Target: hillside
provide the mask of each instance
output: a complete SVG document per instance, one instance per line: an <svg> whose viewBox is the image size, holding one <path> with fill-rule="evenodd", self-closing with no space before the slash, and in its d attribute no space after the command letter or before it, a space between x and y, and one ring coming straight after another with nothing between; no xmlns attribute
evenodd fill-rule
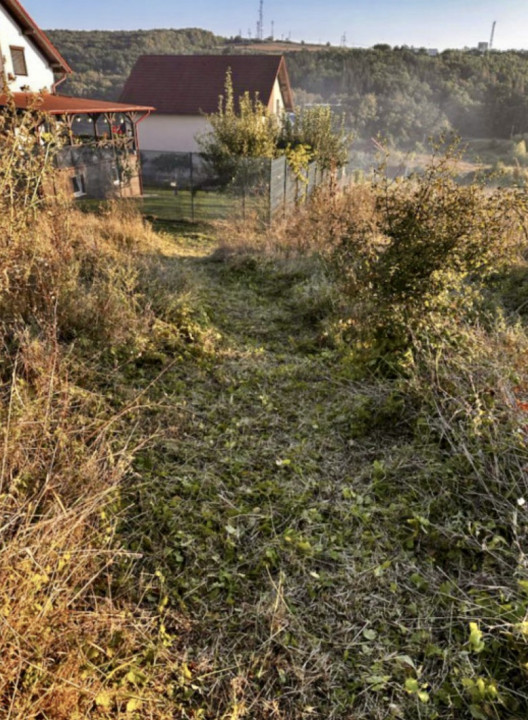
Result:
<svg viewBox="0 0 528 720"><path fill-rule="evenodd" d="M209 31L192 28L178 30L166 29L143 31L87 31L53 30L45 31L51 40L60 50L75 72L74 76L61 86L61 92L104 99L117 99L128 75L137 58L143 54L176 54L214 52L224 45L224 40Z"/></svg>
<svg viewBox="0 0 528 720"><path fill-rule="evenodd" d="M381 135L400 147L411 147L444 130L452 130L466 138L491 138L504 139L528 133L528 53L517 51L480 54L475 51L446 51L432 58L426 52L380 45L370 49L349 49L267 41L260 43L218 37L203 29L114 32L49 31L50 37L78 74L62 86L63 92L105 98L117 97L135 60L142 53L280 52L287 56L289 72L298 102L330 102L340 111L344 111L347 122L358 136L368 138Z"/></svg>

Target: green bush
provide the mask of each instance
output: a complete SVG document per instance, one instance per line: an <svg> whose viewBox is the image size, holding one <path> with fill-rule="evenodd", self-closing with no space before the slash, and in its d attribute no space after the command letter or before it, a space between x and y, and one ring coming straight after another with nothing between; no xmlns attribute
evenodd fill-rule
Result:
<svg viewBox="0 0 528 720"><path fill-rule="evenodd" d="M391 182L384 177L374 182L363 201L369 208L367 213L350 212L338 223L333 240L336 273L352 306L348 321L351 334L372 363L378 360L389 365L405 356L423 330L431 331L438 322L439 332L445 332L450 322L461 314L472 315L481 299L483 282L517 255L524 238L522 228L526 210L524 197L512 190L491 192L477 185L459 186L451 175L451 156L435 159L424 174L412 180Z"/></svg>

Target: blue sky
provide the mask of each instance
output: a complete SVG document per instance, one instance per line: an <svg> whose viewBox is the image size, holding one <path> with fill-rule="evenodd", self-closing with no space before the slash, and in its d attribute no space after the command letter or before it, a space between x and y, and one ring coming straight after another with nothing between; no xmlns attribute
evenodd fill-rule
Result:
<svg viewBox="0 0 528 720"><path fill-rule="evenodd" d="M291 36L291 40L338 44L345 32L348 46L368 47L376 43L402 44L439 48L473 46L489 39L492 22L497 21L495 44L496 49L528 48L528 0L382 0L264 0L264 27L266 35L271 33L271 20L275 21L275 38ZM131 29L200 27L227 36L235 35L241 30L246 37L249 28L254 36L258 11L258 0L193 0L189 2L170 0L92 0L88 2L49 0L23 0L24 5L38 23L45 28L96 29Z"/></svg>

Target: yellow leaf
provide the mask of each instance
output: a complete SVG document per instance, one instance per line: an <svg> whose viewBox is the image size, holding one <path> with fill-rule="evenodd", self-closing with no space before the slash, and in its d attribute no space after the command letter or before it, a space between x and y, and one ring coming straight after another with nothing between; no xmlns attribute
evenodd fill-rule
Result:
<svg viewBox="0 0 528 720"><path fill-rule="evenodd" d="M469 642L473 651L477 652L481 652L485 646L482 640L482 633L479 628L477 623L471 621L469 624L470 631Z"/></svg>
<svg viewBox="0 0 528 720"><path fill-rule="evenodd" d="M135 711L140 709L142 705L142 701L139 699L135 698L131 698L127 703L126 707L126 711L127 713L131 713Z"/></svg>
<svg viewBox="0 0 528 720"><path fill-rule="evenodd" d="M111 694L107 691L103 690L96 696L95 701L96 706L104 710L110 710L112 703L112 698Z"/></svg>

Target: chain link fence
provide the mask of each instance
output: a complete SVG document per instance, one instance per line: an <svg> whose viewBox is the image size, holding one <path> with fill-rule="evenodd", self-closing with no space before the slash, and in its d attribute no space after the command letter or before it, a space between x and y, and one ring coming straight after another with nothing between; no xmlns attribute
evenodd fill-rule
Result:
<svg viewBox="0 0 528 720"><path fill-rule="evenodd" d="M314 162L299 177L292 171L284 156L275 159L263 158L241 158L221 164L211 162L202 154L152 151L141 151L141 159L145 204L150 214L161 220L188 220L255 219L265 224L271 224L273 220L284 216L290 207L304 203L316 188L332 181L337 186L343 186L350 181L350 168L341 168L332 175L327 171L321 171Z"/></svg>

